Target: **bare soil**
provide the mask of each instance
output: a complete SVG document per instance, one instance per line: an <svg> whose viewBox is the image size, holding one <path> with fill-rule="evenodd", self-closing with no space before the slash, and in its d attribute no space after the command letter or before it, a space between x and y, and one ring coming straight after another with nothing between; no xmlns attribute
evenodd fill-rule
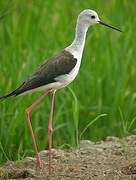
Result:
<svg viewBox="0 0 136 180"><path fill-rule="evenodd" d="M31 180L35 179L44 180L136 180L136 135L131 135L131 136L121 139L114 137L107 137L106 141L101 141L96 143L89 141L85 140L80 142L80 148L75 150L67 150L54 149L52 150L53 154L53 172L52 176L48 177L48 152L44 151L40 152L41 159L43 160L44 165L44 169L41 173L35 170L35 162L34 158L28 157L23 160L16 162L8 162L3 166L0 167L0 179L17 179L19 180L24 179Z"/></svg>

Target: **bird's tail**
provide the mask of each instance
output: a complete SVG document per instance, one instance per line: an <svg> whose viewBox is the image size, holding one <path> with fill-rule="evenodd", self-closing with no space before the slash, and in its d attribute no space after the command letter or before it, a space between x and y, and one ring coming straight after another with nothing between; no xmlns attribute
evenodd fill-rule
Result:
<svg viewBox="0 0 136 180"><path fill-rule="evenodd" d="M22 91L22 89L21 89L25 83L25 82L22 83L23 84L13 91L12 92L4 96L0 97L0 101L3 100L11 96L17 96L23 93L24 91ZM20 90L21 89L21 90Z"/></svg>
<svg viewBox="0 0 136 180"><path fill-rule="evenodd" d="M16 91L17 90L13 91L10 93L6 95L0 97L0 100L3 100L11 96L16 96Z"/></svg>

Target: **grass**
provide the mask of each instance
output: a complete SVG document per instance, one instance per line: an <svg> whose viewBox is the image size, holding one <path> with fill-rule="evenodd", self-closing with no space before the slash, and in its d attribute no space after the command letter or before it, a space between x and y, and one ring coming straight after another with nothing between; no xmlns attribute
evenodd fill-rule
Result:
<svg viewBox="0 0 136 180"><path fill-rule="evenodd" d="M100 140L109 135L123 136L131 132L135 128L136 122L136 84L135 80L136 76L136 41L135 26L136 28L135 11L136 2L110 0L108 2L104 0L95 2L91 0L81 1L76 1L68 0L62 1L24 0L20 1L14 0L0 0L0 94L3 95L13 90L23 82L45 59L58 52L63 48L70 44L74 37L75 25L77 16L80 11L86 8L96 9L103 21L121 28L124 32L122 34L100 26L94 27L88 31L87 40L82 61L80 72L77 78L69 87L57 92L53 124L54 130L53 139L54 147L76 147L81 139ZM32 146L26 126L24 118L24 111L41 93L35 93L35 94L9 99L0 103L0 163L8 159L13 160L20 159L24 156L33 154ZM47 148L47 130L50 102L48 97L38 105L31 114L32 123L36 136L40 150Z"/></svg>

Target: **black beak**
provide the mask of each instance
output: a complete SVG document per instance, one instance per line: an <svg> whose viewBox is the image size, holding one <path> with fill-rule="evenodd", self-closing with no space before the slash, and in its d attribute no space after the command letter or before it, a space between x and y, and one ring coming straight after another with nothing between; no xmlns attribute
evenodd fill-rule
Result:
<svg viewBox="0 0 136 180"><path fill-rule="evenodd" d="M117 28L107 24L101 21L99 21L99 24L106 26L117 31L122 32L121 30Z"/></svg>

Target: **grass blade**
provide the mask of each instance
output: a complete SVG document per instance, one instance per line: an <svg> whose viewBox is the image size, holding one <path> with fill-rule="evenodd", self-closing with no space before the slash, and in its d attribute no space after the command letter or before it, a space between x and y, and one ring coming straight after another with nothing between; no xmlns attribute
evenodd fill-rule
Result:
<svg viewBox="0 0 136 180"><path fill-rule="evenodd" d="M88 123L81 133L80 135L80 139L81 139L83 135L90 126L92 125L98 120L102 117L107 116L107 114L101 114L99 115L95 118L89 123Z"/></svg>

